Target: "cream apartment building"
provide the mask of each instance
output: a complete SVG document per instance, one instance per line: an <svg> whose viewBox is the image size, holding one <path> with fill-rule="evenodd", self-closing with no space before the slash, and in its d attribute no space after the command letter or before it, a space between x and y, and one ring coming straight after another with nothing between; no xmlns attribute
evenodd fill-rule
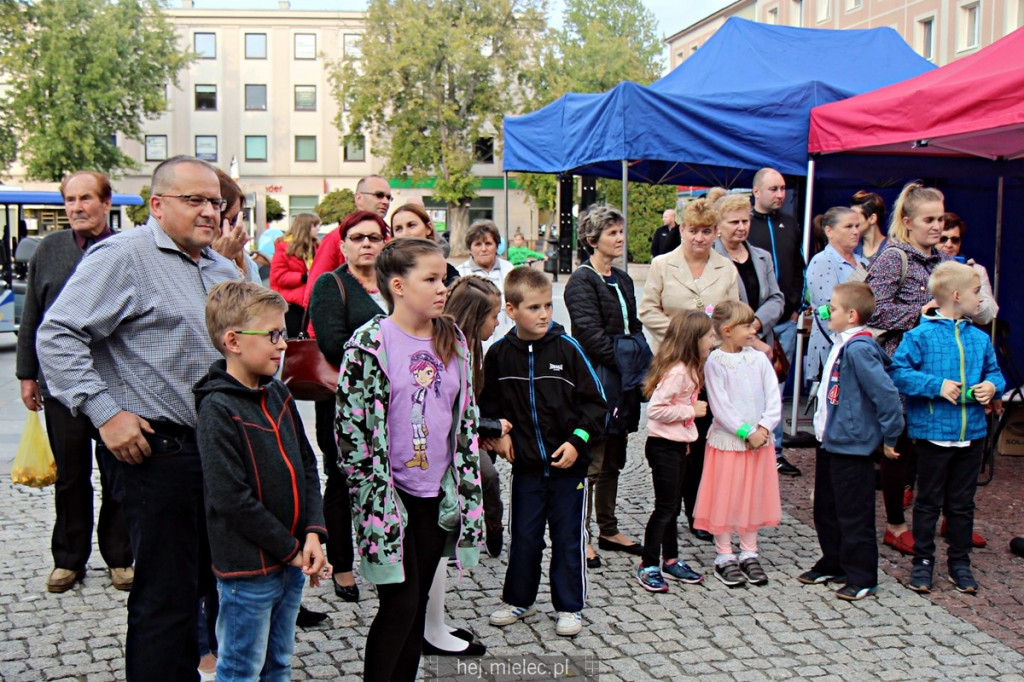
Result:
<svg viewBox="0 0 1024 682"><path fill-rule="evenodd" d="M972 53L1024 25L1024 0L739 0L666 38L670 56L670 68L674 68L697 50L729 17L736 16L763 23L812 28L845 29L872 28L886 26L893 28L922 56L940 66Z"/></svg>
<svg viewBox="0 0 1024 682"><path fill-rule="evenodd" d="M179 34L182 45L194 50L200 57L179 74L179 87L167 86L167 112L146 124L143 141L119 140L120 147L140 165L114 183L117 192L139 192L161 160L180 154L196 155L228 171L236 161L238 182L257 208L252 216L257 229L262 228L266 196L277 198L289 216L312 209L328 191L345 188L354 189L359 178L379 171L382 164L364 139L345 141L335 124L340 108L332 94L326 66L346 55L357 57L365 20L362 12L291 10L289 2L281 1L277 10L221 10L196 8L191 0L181 0L180 6L165 9L166 15ZM479 163L473 167L480 184L470 212L471 219L491 218L504 228L506 211L500 161L489 139L478 143ZM511 234L520 229L529 238L537 233L537 210L522 190L510 190L508 211ZM420 197L437 222L445 223L447 207L431 197L429 185L414 188L411 182L393 179L393 207ZM14 167L12 181L27 188L54 189L52 184L18 182L18 167Z"/></svg>

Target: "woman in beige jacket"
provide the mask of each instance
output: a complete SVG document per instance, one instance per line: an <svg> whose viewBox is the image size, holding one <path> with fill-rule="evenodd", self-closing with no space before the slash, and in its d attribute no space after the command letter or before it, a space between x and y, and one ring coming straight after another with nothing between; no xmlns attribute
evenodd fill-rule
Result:
<svg viewBox="0 0 1024 682"><path fill-rule="evenodd" d="M711 204L704 199L698 199L689 203L684 210L681 231L681 245L671 252L657 257L652 261L638 315L652 338L652 348L657 349L673 315L683 311L697 309L710 313L714 306L724 300L740 301L737 269L730 260L713 250L719 216ZM691 531L699 538L711 541L712 537L705 531L693 529L693 509L702 474L706 437L713 416L709 409L706 416L695 420L698 433L698 439L690 444L690 453L685 462L682 497ZM700 400L707 401L706 393L701 389Z"/></svg>

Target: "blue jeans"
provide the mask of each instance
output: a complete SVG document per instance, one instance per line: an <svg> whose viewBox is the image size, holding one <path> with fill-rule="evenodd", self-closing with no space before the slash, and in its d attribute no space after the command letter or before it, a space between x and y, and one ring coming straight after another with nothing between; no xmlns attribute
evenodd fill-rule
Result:
<svg viewBox="0 0 1024 682"><path fill-rule="evenodd" d="M785 354L791 366L793 362L796 350L797 330L796 323L787 319L776 325L773 329L774 334ZM785 421L784 414L774 431L776 458L782 457L783 433L783 425ZM784 393L784 384L780 388L780 393Z"/></svg>
<svg viewBox="0 0 1024 682"><path fill-rule="evenodd" d="M296 620L303 590L304 577L299 567L289 566L266 577L224 580L218 578L219 610L216 626L219 648L216 675L218 682L238 682L259 680L263 682L286 682L291 679L291 659L294 648Z"/></svg>

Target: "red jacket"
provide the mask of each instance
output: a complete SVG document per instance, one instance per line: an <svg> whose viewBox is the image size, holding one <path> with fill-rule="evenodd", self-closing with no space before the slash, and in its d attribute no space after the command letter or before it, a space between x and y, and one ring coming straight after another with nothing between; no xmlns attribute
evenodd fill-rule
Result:
<svg viewBox="0 0 1024 682"><path fill-rule="evenodd" d="M345 262L340 246L340 231L336 228L322 238L310 268L301 304L307 309L314 285L320 275L333 271Z"/></svg>
<svg viewBox="0 0 1024 682"><path fill-rule="evenodd" d="M306 302L305 296L307 279L309 272L306 261L296 256L286 254L291 242L282 238L275 241L275 251L270 270L270 288L279 293L288 303L303 306Z"/></svg>

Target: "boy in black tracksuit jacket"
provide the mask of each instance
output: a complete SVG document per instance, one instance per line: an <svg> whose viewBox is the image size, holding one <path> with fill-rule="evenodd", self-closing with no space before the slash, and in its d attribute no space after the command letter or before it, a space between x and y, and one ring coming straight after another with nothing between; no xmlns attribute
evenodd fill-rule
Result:
<svg viewBox="0 0 1024 682"><path fill-rule="evenodd" d="M545 544L545 526L550 526L552 545L550 576L553 606L560 613L556 633L566 636L578 634L586 591L584 521L587 470L589 462L588 443L602 436L607 408L600 382L577 342L551 321L551 284L541 272L523 267L510 274L505 284L506 310L517 326L490 348L486 356L484 386L479 402L482 417L506 418L514 425L509 435L512 448L497 448L512 464L510 555L503 591L504 607L491 616L491 625L503 626L533 614L541 573L541 557Z"/></svg>

